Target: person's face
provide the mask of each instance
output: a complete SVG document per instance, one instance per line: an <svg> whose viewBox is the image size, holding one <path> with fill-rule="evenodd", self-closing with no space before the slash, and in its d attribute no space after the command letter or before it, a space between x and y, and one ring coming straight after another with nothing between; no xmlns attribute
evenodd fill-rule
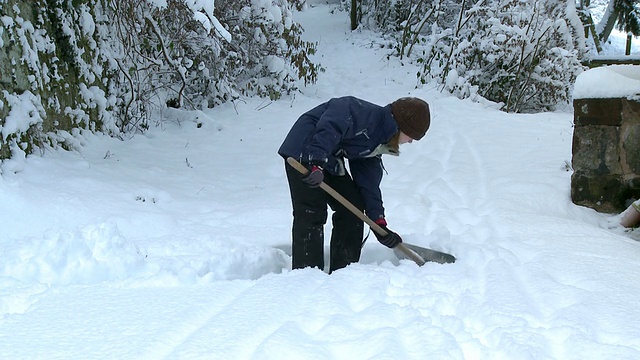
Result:
<svg viewBox="0 0 640 360"><path fill-rule="evenodd" d="M414 139L413 139L404 133L402 132L401 131L398 139L398 143L399 145L407 143L412 143Z"/></svg>

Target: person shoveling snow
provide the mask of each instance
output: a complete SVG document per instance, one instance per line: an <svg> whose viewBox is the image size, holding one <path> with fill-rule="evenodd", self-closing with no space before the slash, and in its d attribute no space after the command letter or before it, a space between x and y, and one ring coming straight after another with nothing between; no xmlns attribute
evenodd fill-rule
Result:
<svg viewBox="0 0 640 360"><path fill-rule="evenodd" d="M382 154L399 155L399 145L424 138L430 124L430 111L427 102L414 97L401 98L385 106L380 106L352 96L346 96L332 99L306 112L295 122L278 151L282 157L297 159L307 170L303 176L289 164L285 165L293 206L292 268L317 267L324 270L324 225L327 219L327 204L334 210L330 249L330 273L360 259L364 225L362 220L342 204L319 188L323 182L333 188L360 211L365 212L369 219L382 228L383 232L374 232L379 242L392 249L402 243L402 238L395 232L388 229L385 217L380 184L383 175ZM349 172L345 165L345 158L349 161Z"/></svg>

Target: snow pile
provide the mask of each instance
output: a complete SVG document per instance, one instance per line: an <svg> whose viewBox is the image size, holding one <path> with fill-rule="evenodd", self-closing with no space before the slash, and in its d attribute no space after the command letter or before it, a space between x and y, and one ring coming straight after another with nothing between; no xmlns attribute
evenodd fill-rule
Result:
<svg viewBox="0 0 640 360"><path fill-rule="evenodd" d="M238 278L255 279L267 273L279 272L284 268L290 266L284 252L273 249L266 249L253 246L212 241L208 241L212 248L199 255L172 253L170 257L164 258L150 259L144 250L139 249L135 243L126 240L113 222L96 225L91 225L72 233L48 232L43 239L27 239L11 244L11 248L5 249L0 265L0 275L27 284L63 285L76 284L96 284L121 280L134 280L138 283L193 284L199 281L209 281Z"/></svg>
<svg viewBox="0 0 640 360"><path fill-rule="evenodd" d="M573 99L600 98L614 98L634 96L640 95L640 66L632 65L611 65L613 66L599 67L591 69L582 73L577 77L573 94Z"/></svg>
<svg viewBox="0 0 640 360"><path fill-rule="evenodd" d="M114 225L104 224L97 226L90 226L74 233L49 233L42 240L26 239L21 243L16 243L14 248L4 252L3 259L0 263L0 273L25 283L41 283L49 285L88 284L109 280L122 280L134 275L144 268L144 257L134 244L125 241Z"/></svg>

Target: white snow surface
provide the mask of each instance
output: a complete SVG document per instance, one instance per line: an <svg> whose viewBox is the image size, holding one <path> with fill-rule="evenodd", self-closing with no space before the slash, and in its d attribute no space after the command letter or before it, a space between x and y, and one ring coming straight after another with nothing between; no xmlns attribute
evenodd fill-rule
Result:
<svg viewBox="0 0 640 360"><path fill-rule="evenodd" d="M640 277L638 271L640 244L616 224L619 216L603 214L573 204L570 199L572 113L506 114L486 106L442 94L433 85L415 89L417 67L389 56L369 31L350 32L347 13L329 13L330 5L318 5L296 14L310 40L319 42L316 58L326 69L317 82L292 97L275 102L252 97L203 112L167 111L160 127L125 140L87 134L80 152L48 151L42 156L30 156L21 164L6 162L0 184L0 359L598 359L640 359ZM333 96L352 95L383 105L403 96L418 96L430 102L433 116L431 129L423 140L403 146L400 158L385 158L387 173L382 185L389 226L410 243L452 253L458 258L454 264L416 266L369 238L360 262L330 274L317 269L290 270L291 205L282 160L275 152L298 115Z"/></svg>
<svg viewBox="0 0 640 360"><path fill-rule="evenodd" d="M631 97L640 95L640 66L634 65L611 65L590 69L578 75L574 86L573 99L596 98L608 98Z"/></svg>

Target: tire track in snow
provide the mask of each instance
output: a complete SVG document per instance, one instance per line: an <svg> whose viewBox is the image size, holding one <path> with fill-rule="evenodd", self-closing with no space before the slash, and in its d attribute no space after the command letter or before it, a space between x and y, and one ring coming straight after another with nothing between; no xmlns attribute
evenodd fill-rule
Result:
<svg viewBox="0 0 640 360"><path fill-rule="evenodd" d="M495 158L497 144L484 142L483 127L475 127L470 123L469 132L461 133L446 129L440 131L449 136L439 136L435 145L442 170L424 187L434 201L434 210L442 214L438 218L432 218L432 224L441 224L452 233L452 241L457 243L457 257L466 259L463 265L469 272L469 280L453 311L466 322L463 327L467 330L456 335L468 355L485 351L498 357L513 358L525 353L548 354L547 349L556 345L538 335L547 315L537 299L538 286L530 284L526 266L522 266L521 252L512 248L512 234L505 233L500 222L508 218L496 198L505 179L492 179L491 174L494 166L504 166L504 160ZM498 354L494 350L504 348L503 354Z"/></svg>
<svg viewBox="0 0 640 360"><path fill-rule="evenodd" d="M214 306L200 311L194 311L193 308L186 309L184 313L185 319L175 319L174 327L169 331L162 335L162 339L158 339L148 346L148 349L141 350L141 354L143 354L147 357L159 359L164 358L169 359L176 358L175 353L177 349L186 343L215 317L233 305L236 300L251 288L251 284L247 281L236 281L232 282L237 286L225 286L223 291L218 291L211 295L216 300ZM198 307L203 307L203 304L194 304Z"/></svg>
<svg viewBox="0 0 640 360"><path fill-rule="evenodd" d="M534 289L526 283L526 277L519 271L511 271L520 268L521 261L511 248L507 240L508 235L503 232L499 223L501 213L492 194L499 189L489 182L487 175L488 165L483 160L478 144L466 135L456 134L456 152L452 156L473 160L461 170L472 174L473 180L467 183L468 193L464 195L463 209L459 209L454 212L454 218L469 227L464 240L467 244L467 265L475 271L473 278L477 285L473 285L473 305L461 303L461 308L468 307L475 309L475 314L469 314L464 318L470 318L472 322L468 324L473 330L470 334L484 350L499 358L516 358L525 353L545 355L550 344L546 338L540 336L537 328L541 326L542 310L534 299ZM458 171L448 169L443 176L453 179L465 179Z"/></svg>
<svg viewBox="0 0 640 360"><path fill-rule="evenodd" d="M431 218L430 224L431 228L444 227L452 236L452 240L464 245L465 257L482 259L488 256L486 243L502 236L499 226L495 218L496 211L490 190L489 176L487 176L488 166L484 158L481 140L474 132L462 133L455 131L455 127L448 127L440 131L447 136L439 136L438 141L442 143L434 145L439 154L442 148L446 150L438 159L441 164L441 172L435 175L432 181L424 185L423 193L428 193L427 197L433 200L432 211L439 215Z"/></svg>
<svg viewBox="0 0 640 360"><path fill-rule="evenodd" d="M209 358L213 356L223 359L230 358L251 358L258 348L264 347L263 343L281 329L291 329L293 338L300 338L296 319L301 318L301 311L312 311L315 304L311 299L328 275L313 269L303 270L275 276L267 275L255 281L247 282L242 281L242 288L230 294L225 295L224 303L195 316L183 325L170 342L162 345L161 357L169 359L178 358ZM299 294L299 292L310 294L308 299L290 298L289 294ZM226 287L238 282L226 282ZM214 300L220 294L212 294ZM283 320L274 323L273 318ZM305 304L301 310L300 303Z"/></svg>

